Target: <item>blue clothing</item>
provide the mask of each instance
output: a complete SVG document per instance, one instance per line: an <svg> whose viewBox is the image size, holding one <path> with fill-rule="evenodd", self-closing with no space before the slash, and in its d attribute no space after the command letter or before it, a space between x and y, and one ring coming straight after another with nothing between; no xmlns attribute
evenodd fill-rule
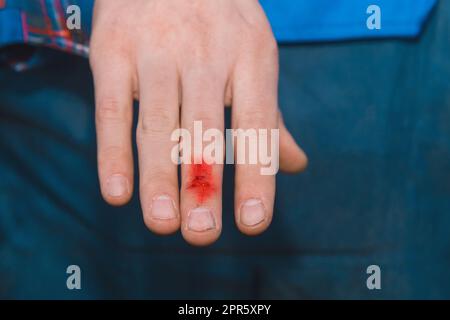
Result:
<svg viewBox="0 0 450 320"><path fill-rule="evenodd" d="M260 0L271 23L275 35L278 41L283 42L315 41L381 37L413 37L418 35L431 9L436 4L435 0L342 0L301 0ZM369 29L366 22L369 16L366 9L373 5L377 5L381 11L381 29Z"/></svg>
<svg viewBox="0 0 450 320"><path fill-rule="evenodd" d="M413 37L418 35L424 22L436 0L338 0L260 0L262 5L268 17L277 40L281 42L288 42L338 40L358 38L385 37ZM94 0L48 0L44 1L8 0L4 9L0 8L0 47L7 44L27 42L37 44L44 44L86 55L87 51L74 45L87 46L90 34L92 12ZM64 30L65 8L72 4L77 4L82 10L82 31L62 35L59 31ZM366 9L371 5L377 5L381 10L381 28L372 30L367 27L366 21L370 15ZM48 28L59 32L50 35L42 30L48 31ZM51 21L50 25L47 20Z"/></svg>

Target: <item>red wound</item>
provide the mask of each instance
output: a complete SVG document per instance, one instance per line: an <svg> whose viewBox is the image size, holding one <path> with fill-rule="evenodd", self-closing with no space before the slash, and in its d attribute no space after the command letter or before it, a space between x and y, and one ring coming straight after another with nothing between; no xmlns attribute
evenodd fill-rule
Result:
<svg viewBox="0 0 450 320"><path fill-rule="evenodd" d="M189 168L189 183L187 189L195 193L196 198L199 203L200 204L211 197L211 196L215 191L212 174L212 165L203 163L199 164L191 164Z"/></svg>

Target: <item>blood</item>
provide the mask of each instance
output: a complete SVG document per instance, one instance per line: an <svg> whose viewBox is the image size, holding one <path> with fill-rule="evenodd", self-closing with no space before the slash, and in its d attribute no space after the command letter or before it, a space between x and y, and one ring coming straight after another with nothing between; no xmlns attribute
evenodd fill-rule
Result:
<svg viewBox="0 0 450 320"><path fill-rule="evenodd" d="M191 164L189 170L189 181L187 189L194 192L197 200L200 204L210 198L215 191L213 180L212 171L212 165L207 164L203 162L199 164Z"/></svg>

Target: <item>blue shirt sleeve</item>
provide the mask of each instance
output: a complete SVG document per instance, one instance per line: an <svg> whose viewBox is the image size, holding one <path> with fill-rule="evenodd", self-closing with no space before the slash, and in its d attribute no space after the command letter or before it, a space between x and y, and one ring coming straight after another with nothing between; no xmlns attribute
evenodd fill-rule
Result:
<svg viewBox="0 0 450 320"><path fill-rule="evenodd" d="M20 11L15 9L0 9L0 46L5 45L16 43L21 43L24 39L24 35L22 25L22 16Z"/></svg>
<svg viewBox="0 0 450 320"><path fill-rule="evenodd" d="M336 41L349 39L383 37L413 37L419 34L426 19L437 0L299 0L260 0L271 24L276 38L280 42ZM0 8L0 46L13 43L21 43L26 42L28 38L32 40L37 37L28 37L24 16L33 23L43 24L43 16L36 13L36 2L21 0L8 0L6 8ZM92 11L94 0L66 0L65 4L76 4L80 6L82 11L83 31L77 35L83 35L87 46L90 33ZM370 16L366 9L373 4L380 8L380 19L381 23L379 29L371 29L367 27L367 20ZM48 11L52 10L53 6L48 5ZM54 3L50 1L46 4Z"/></svg>
<svg viewBox="0 0 450 320"><path fill-rule="evenodd" d="M333 41L360 38L385 37L413 37L418 35L429 13L437 1L432 0L311 0L259 0L264 9L272 26L276 39L281 42L326 41ZM366 20L372 15L366 12L370 5L377 5L380 9L381 29L368 29Z"/></svg>

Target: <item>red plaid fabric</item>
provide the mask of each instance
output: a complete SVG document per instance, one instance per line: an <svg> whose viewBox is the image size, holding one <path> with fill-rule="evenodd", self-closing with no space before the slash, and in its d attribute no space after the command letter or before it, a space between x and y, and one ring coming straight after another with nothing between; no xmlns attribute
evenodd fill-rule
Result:
<svg viewBox="0 0 450 320"><path fill-rule="evenodd" d="M88 49L93 0L0 0L0 8L3 8L20 12L21 21L13 23L21 23L23 37L22 42L37 45L45 45L76 54L86 56L88 55ZM66 13L67 8L72 5L78 5L82 11L82 25L81 30L68 30L66 23L68 16Z"/></svg>

